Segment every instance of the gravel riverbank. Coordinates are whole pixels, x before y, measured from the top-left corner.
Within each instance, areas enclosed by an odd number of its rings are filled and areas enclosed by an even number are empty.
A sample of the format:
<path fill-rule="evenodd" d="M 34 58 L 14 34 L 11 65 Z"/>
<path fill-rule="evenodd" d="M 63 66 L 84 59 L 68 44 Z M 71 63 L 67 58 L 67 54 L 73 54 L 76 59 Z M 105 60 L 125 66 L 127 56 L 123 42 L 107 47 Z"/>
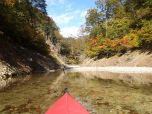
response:
<path fill-rule="evenodd" d="M 87 67 L 73 66 L 68 66 L 72 68 L 72 70 L 77 71 L 105 71 L 117 73 L 152 73 L 152 67 L 118 67 L 114 66 L 113 68 L 113 66 L 105 67 Z"/>

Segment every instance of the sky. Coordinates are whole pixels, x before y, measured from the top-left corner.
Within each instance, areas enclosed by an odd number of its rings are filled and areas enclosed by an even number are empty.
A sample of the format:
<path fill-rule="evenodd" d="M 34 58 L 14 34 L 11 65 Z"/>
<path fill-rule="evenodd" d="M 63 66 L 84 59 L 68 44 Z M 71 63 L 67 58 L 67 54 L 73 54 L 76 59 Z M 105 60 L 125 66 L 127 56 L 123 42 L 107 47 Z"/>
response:
<path fill-rule="evenodd" d="M 87 13 L 87 10 L 95 7 L 95 1 L 97 0 L 46 0 L 47 8 L 47 12 L 49 17 L 52 17 L 55 22 L 60 29 L 60 34 L 61 34 L 65 37 L 73 36 L 76 37 L 79 29 L 81 25 L 85 25 L 85 17 Z"/>

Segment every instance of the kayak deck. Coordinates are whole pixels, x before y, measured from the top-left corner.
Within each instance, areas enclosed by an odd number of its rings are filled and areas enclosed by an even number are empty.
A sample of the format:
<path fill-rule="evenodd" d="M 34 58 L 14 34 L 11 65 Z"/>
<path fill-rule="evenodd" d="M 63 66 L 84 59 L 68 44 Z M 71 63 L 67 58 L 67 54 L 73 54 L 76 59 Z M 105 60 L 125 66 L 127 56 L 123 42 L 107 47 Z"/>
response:
<path fill-rule="evenodd" d="M 89 114 L 87 110 L 84 108 L 73 98 L 66 92 L 62 97 L 49 108 L 45 113 L 46 114 Z"/>

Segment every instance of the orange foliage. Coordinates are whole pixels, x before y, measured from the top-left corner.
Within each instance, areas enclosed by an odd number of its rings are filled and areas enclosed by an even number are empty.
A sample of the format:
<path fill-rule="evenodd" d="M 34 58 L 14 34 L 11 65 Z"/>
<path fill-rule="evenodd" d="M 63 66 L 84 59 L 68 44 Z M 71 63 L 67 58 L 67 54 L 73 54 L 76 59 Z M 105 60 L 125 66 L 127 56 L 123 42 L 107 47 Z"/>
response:
<path fill-rule="evenodd" d="M 97 41 L 98 40 L 94 39 L 90 41 L 92 42 L 89 43 L 89 47 L 96 46 L 97 45 Z"/>
<path fill-rule="evenodd" d="M 105 41 L 108 43 L 111 43 L 111 40 L 109 38 Z"/>
<path fill-rule="evenodd" d="M 125 48 L 129 46 L 129 40 L 128 36 L 125 36 L 119 41 L 123 49 L 124 48 Z"/>
<path fill-rule="evenodd" d="M 128 36 L 123 37 L 120 41 L 120 43 L 124 44 L 128 44 L 129 40 L 128 41 Z"/>
<path fill-rule="evenodd" d="M 106 47 L 103 45 L 102 46 L 98 46 L 98 49 L 102 49 Z"/>
<path fill-rule="evenodd" d="M 111 47 L 114 48 L 118 46 L 118 42 L 114 40 L 111 40 Z"/>

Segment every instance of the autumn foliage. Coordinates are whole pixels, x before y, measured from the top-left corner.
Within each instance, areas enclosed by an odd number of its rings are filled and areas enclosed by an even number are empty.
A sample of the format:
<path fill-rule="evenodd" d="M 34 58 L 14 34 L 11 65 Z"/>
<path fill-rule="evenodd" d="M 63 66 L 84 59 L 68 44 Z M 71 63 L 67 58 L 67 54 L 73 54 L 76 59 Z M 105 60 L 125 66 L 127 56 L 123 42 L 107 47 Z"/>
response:
<path fill-rule="evenodd" d="M 26 13 L 21 9 L 23 6 L 21 3 L 19 4 L 18 0 L 1 0 L 0 3 L 0 16 L 1 14 L 0 21 L 0 32 L 1 30 L 4 34 L 6 36 L 10 38 L 17 43 L 23 46 L 24 47 L 28 48 L 45 55 L 49 54 L 49 47 L 46 43 L 44 38 L 40 32 L 39 34 L 35 28 L 34 28 L 33 24 L 35 21 L 36 22 L 36 17 L 31 19 L 34 19 L 32 21 Z M 34 8 L 30 10 L 33 11 L 31 10 L 35 11 L 37 9 L 32 7 L 34 6 L 30 7 L 28 8 Z M 34 12 L 38 14 L 37 15 L 41 14 L 41 12 L 39 10 L 38 12 Z M 32 23 L 31 22 L 33 21 L 34 21 L 34 22 Z M 25 0 L 21 1 L 23 2 Z M 28 5 L 31 6 L 31 4 Z M 32 12 L 31 12 L 29 13 L 34 13 Z M 28 0 L 27 2 L 29 3 Z M 26 12 L 28 12 L 27 10 Z"/>
<path fill-rule="evenodd" d="M 95 12 L 88 10 L 88 13 L 86 17 L 86 26 L 89 33 L 89 37 L 87 43 L 87 48 L 86 52 L 88 56 L 92 57 L 110 55 L 116 54 L 121 52 L 125 52 L 128 50 L 142 48 L 146 46 L 150 46 L 152 43 L 152 2 L 149 0 L 131 0 L 133 1 L 125 0 L 124 1 L 118 0 L 120 1 L 114 0 L 108 0 L 100 1 L 102 0 L 97 0 L 96 4 L 98 10 L 95 11 Z M 97 24 L 95 20 L 98 18 L 98 22 Z M 95 14 L 92 18 L 91 14 Z M 92 21 L 89 23 L 90 19 Z M 99 13 L 101 14 L 99 17 Z M 95 18 L 94 20 L 92 19 Z"/>

